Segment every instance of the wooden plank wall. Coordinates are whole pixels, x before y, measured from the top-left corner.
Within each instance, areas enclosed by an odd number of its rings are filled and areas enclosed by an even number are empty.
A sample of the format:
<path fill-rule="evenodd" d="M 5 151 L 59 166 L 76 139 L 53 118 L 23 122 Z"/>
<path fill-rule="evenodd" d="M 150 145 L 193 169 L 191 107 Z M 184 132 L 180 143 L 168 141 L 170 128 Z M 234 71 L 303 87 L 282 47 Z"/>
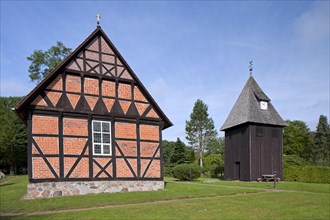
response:
<path fill-rule="evenodd" d="M 250 177 L 249 146 L 249 128 L 246 124 L 242 126 L 239 126 L 232 129 L 227 130 L 225 133 L 225 179 L 229 179 L 233 180 L 237 179 L 238 175 L 236 172 L 236 163 L 239 162 L 240 164 L 240 175 L 239 173 L 240 180 L 244 180 L 248 181 Z"/>
<path fill-rule="evenodd" d="M 277 172 L 277 176 L 283 179 L 282 157 L 283 143 L 283 128 L 274 126 L 266 125 L 259 125 L 253 124 L 249 126 L 251 131 L 251 180 L 254 181 L 258 178 L 262 177 L 263 174 L 271 174 L 275 171 Z M 259 130 L 263 134 L 256 134 Z"/>

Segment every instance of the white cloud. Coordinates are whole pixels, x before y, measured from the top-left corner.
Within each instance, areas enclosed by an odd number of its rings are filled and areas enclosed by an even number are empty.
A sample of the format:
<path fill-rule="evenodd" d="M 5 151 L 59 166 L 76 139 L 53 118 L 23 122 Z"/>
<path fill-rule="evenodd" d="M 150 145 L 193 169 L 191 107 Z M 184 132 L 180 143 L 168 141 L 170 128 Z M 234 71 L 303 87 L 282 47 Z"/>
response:
<path fill-rule="evenodd" d="M 328 0 L 323 2 L 316 2 L 310 10 L 305 12 L 295 19 L 294 24 L 294 28 L 296 32 L 298 41 L 304 46 L 307 47 L 314 46 L 324 41 L 325 40 L 329 41 L 329 4 Z"/>

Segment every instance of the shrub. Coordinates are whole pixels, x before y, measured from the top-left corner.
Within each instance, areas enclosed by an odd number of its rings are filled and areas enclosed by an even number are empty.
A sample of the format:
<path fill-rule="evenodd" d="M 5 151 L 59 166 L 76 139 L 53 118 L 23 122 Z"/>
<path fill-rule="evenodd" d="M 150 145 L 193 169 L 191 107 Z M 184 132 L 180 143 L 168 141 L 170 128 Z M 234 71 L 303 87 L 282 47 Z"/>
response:
<path fill-rule="evenodd" d="M 302 158 L 296 155 L 285 155 L 283 156 L 284 164 L 284 165 L 288 165 L 305 166 L 310 164 Z"/>
<path fill-rule="evenodd" d="M 177 178 L 181 180 L 190 180 L 191 177 L 191 180 L 199 178 L 201 175 L 201 170 L 199 166 L 194 164 L 182 164 L 175 166 L 173 169 L 173 177 Z"/>
<path fill-rule="evenodd" d="M 289 165 L 285 165 L 284 168 L 284 177 L 286 181 L 295 181 L 299 182 L 316 183 L 330 183 L 330 169 L 329 167 L 319 166 L 306 166 L 300 167 L 302 166 Z"/>
<path fill-rule="evenodd" d="M 165 165 L 164 168 L 164 175 L 167 176 L 173 176 L 173 166 L 169 165 Z"/>
<path fill-rule="evenodd" d="M 204 167 L 200 168 L 201 172 L 201 175 L 204 177 L 210 177 L 210 167 L 202 166 Z"/>
<path fill-rule="evenodd" d="M 210 176 L 213 178 L 218 178 L 223 175 L 224 171 L 224 166 L 222 165 L 213 165 L 210 169 Z"/>

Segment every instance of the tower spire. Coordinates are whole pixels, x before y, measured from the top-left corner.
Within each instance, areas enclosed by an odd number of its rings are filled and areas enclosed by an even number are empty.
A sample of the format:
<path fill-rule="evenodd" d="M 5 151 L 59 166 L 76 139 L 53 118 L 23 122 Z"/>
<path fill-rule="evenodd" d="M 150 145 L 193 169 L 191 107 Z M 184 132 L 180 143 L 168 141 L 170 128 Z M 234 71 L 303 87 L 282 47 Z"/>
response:
<path fill-rule="evenodd" d="M 249 69 L 250 73 L 250 76 L 252 76 L 253 66 L 253 61 L 248 62 L 250 63 Z"/>
<path fill-rule="evenodd" d="M 96 14 L 97 26 L 99 26 L 101 17 L 99 13 Z"/>

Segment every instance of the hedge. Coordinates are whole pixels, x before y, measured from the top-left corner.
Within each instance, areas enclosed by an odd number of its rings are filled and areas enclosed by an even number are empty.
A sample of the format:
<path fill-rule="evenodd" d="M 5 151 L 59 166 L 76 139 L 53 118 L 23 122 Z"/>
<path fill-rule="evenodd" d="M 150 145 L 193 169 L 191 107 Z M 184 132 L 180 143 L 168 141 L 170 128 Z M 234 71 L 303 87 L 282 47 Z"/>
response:
<path fill-rule="evenodd" d="M 330 169 L 329 167 L 319 166 L 303 166 L 287 165 L 285 166 L 284 167 L 284 177 L 286 181 L 293 181 L 311 183 L 330 183 Z"/>
<path fill-rule="evenodd" d="M 191 180 L 199 178 L 201 175 L 201 170 L 199 166 L 194 164 L 182 164 L 175 166 L 173 169 L 173 177 L 182 180 Z"/>

